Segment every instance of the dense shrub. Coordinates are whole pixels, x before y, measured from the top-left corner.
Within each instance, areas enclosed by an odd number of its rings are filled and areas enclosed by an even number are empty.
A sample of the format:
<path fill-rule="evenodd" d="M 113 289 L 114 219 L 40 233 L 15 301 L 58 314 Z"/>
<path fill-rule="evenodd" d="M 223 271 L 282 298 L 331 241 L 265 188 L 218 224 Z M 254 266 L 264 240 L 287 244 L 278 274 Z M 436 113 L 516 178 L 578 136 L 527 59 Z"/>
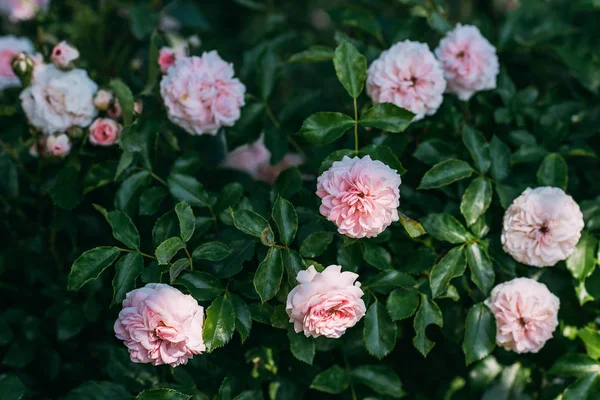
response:
<path fill-rule="evenodd" d="M 0 51 L 0 219 L 3 231 L 0 260 L 0 399 L 40 398 L 89 399 L 300 399 L 304 398 L 527 399 L 600 399 L 599 269 L 600 189 L 598 152 L 600 69 L 597 1 L 543 0 L 254 1 L 2 0 Z M 477 27 L 447 36 L 459 22 Z M 555 187 L 525 192 L 505 215 L 507 208 L 526 188 Z"/>

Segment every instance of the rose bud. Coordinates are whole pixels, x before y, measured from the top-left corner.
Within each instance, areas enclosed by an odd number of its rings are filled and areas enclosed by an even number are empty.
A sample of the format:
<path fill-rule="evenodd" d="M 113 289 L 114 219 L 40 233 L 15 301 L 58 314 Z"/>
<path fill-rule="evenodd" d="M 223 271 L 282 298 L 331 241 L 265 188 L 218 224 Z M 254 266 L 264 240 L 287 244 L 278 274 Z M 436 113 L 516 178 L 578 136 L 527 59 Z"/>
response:
<path fill-rule="evenodd" d="M 75 48 L 69 45 L 66 41 L 62 41 L 57 45 L 54 48 L 51 55 L 51 59 L 54 65 L 58 68 L 63 69 L 67 69 L 71 68 L 73 61 L 79 58 L 79 51 Z"/>
<path fill-rule="evenodd" d="M 159 66 L 162 73 L 166 73 L 169 68 L 175 64 L 176 58 L 176 54 L 174 50 L 168 47 L 164 47 L 160 49 L 158 61 Z"/>
<path fill-rule="evenodd" d="M 143 111 L 143 102 L 140 100 L 134 102 L 134 108 L 133 110 L 135 115 L 141 115 Z"/>
<path fill-rule="evenodd" d="M 114 120 L 106 118 L 97 118 L 92 124 L 89 129 L 90 132 L 89 139 L 92 144 L 99 146 L 109 146 L 118 143 L 118 139 L 123 127 Z"/>
<path fill-rule="evenodd" d="M 96 94 L 94 98 L 94 103 L 97 108 L 102 111 L 105 111 L 109 109 L 110 105 L 113 100 L 113 96 L 112 93 L 106 90 L 99 90 Z"/>
<path fill-rule="evenodd" d="M 107 113 L 110 118 L 117 119 L 121 117 L 122 115 L 122 109 L 119 102 L 117 98 L 115 98 L 113 103 L 111 107 L 107 109 Z"/>
<path fill-rule="evenodd" d="M 16 76 L 20 79 L 22 85 L 27 86 L 31 81 L 35 65 L 33 59 L 25 53 L 20 53 L 14 57 L 11 63 L 12 70 Z"/>
<path fill-rule="evenodd" d="M 66 134 L 62 133 L 63 134 L 48 136 L 46 140 L 46 149 L 49 155 L 62 158 L 66 157 L 69 154 L 71 147 L 70 139 Z"/>

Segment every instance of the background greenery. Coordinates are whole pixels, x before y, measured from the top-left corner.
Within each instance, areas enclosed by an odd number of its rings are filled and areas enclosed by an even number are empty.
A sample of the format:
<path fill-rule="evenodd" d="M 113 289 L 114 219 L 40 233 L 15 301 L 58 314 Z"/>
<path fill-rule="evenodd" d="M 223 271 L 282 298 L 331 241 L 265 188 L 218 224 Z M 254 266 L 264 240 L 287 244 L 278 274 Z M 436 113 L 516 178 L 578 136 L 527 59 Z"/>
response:
<path fill-rule="evenodd" d="M 81 51 L 80 64 L 101 87 L 111 85 L 125 99 L 129 90 L 144 102 L 144 114 L 126 128 L 119 146 L 104 148 L 76 145 L 67 160 L 34 159 L 27 154 L 31 136 L 18 100 L 19 89 L 0 91 L 0 221 L 3 227 L 0 248 L 0 398 L 128 399 L 146 390 L 139 398 L 252 399 L 352 398 L 477 399 L 596 399 L 600 397 L 600 333 L 597 322 L 600 288 L 597 248 L 600 217 L 599 145 L 600 107 L 599 1 L 592 0 L 526 1 L 509 13 L 504 1 L 387 0 L 343 1 L 200 1 L 54 0 L 47 15 L 17 26 L 3 22 L 2 33 L 30 37 L 45 56 L 59 40 L 67 40 Z M 393 43 L 406 39 L 427 42 L 432 49 L 455 22 L 474 23 L 497 48 L 502 69 L 496 90 L 478 94 L 466 104 L 448 94 L 436 115 L 410 125 L 403 133 L 387 133 L 363 123 L 359 130 L 361 150 L 402 171 L 401 212 L 422 223 L 428 234 L 412 238 L 398 222 L 375 239 L 354 241 L 337 235 L 333 226 L 318 214 L 315 177 L 330 163 L 355 147 L 352 131 L 327 145 L 317 129 L 316 139 L 298 134 L 306 117 L 328 110 L 354 116 L 353 99 L 339 82 L 332 63 L 335 47 L 347 40 L 370 62 Z M 249 94 L 239 123 L 216 136 L 192 137 L 168 122 L 157 90 L 156 51 L 174 37 L 157 29 L 165 14 L 180 20 L 179 36 L 198 35 L 201 43 L 192 53 L 215 49 L 232 63 Z M 189 292 L 209 311 L 205 336 L 211 351 L 178 368 L 133 364 L 112 330 L 124 292 L 147 283 L 174 279 L 176 287 Z M 573 196 L 583 210 L 587 228 L 574 256 L 552 268 L 540 269 L 520 265 L 502 252 L 499 239 L 503 210 L 526 186 L 557 185 Z M 310 340 L 290 331 L 283 305 L 296 271 L 310 264 L 339 264 L 358 273 L 366 290 L 367 316 L 339 340 Z M 482 304 L 492 286 L 516 276 L 535 277 L 561 298 L 560 325 L 541 353 L 520 355 L 493 348 L 494 322 Z M 275 164 L 288 150 L 306 154 L 306 165 L 286 171 L 273 187 L 215 167 L 228 149 L 256 140 L 263 131 Z M 132 254 L 109 247 L 94 251 L 112 259 L 122 254 L 116 269 L 80 258 L 69 280 L 72 263 L 85 251 L 101 246 L 133 249 Z M 298 233 L 277 231 L 281 219 L 294 224 L 296 210 Z M 372 106 L 364 92 L 356 98 L 359 116 Z M 252 284 L 259 264 L 266 259 L 261 272 L 267 287 Z M 136 249 L 168 263 L 164 265 L 137 255 Z M 188 267 L 183 245 L 192 254 L 193 274 Z M 419 230 L 418 223 L 408 220 L 408 229 Z M 81 285 L 106 268 L 99 278 Z"/>

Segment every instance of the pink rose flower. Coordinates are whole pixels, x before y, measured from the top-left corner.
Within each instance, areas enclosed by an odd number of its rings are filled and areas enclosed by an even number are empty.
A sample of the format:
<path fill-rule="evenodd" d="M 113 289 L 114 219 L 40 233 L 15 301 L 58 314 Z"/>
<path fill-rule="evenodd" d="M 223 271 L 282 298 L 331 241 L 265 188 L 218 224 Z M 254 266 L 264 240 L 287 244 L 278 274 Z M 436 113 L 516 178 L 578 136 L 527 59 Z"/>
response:
<path fill-rule="evenodd" d="M 196 135 L 207 134 L 215 135 L 222 126 L 233 126 L 240 116 L 241 107 L 245 104 L 244 96 L 245 92 L 245 87 L 234 75 L 233 65 L 222 60 L 216 51 L 204 52 L 200 58 L 195 56 L 178 58 L 175 63 L 161 79 L 161 94 L 168 112 L 169 119 L 191 134 Z"/>
<path fill-rule="evenodd" d="M 340 265 L 330 265 L 320 273 L 315 270 L 314 266 L 310 266 L 307 270 L 299 272 L 296 278 L 299 284 L 291 290 L 287 298 L 286 309 L 296 332 L 304 331 L 305 336 L 336 338 L 341 337 L 347 329 L 355 325 L 365 314 L 366 310 L 365 303 L 361 298 L 364 294 L 360 287 L 360 283 L 355 281 L 359 275 L 347 271 L 342 273 Z"/>
<path fill-rule="evenodd" d="M 221 167 L 227 168 L 244 172 L 251 176 L 253 179 L 265 182 L 272 185 L 282 171 L 290 167 L 302 165 L 304 161 L 299 155 L 291 153 L 286 154 L 281 162 L 275 165 L 270 165 L 271 152 L 265 147 L 262 135 L 256 142 L 249 144 L 243 145 L 228 153 L 222 162 Z"/>
<path fill-rule="evenodd" d="M 2 0 L 0 3 L 0 11 L 9 16 L 11 21 L 15 22 L 33 19 L 37 13 L 37 12 L 42 11 L 47 9 L 50 2 L 50 0 Z"/>
<path fill-rule="evenodd" d="M 455 29 L 447 33 L 436 48 L 435 53 L 442 66 L 447 84 L 447 91 L 456 94 L 462 100 L 466 101 L 476 92 L 496 88 L 496 78 L 499 72 L 499 64 L 495 47 L 491 45 L 489 41 L 482 36 L 478 28 L 474 26 L 458 24 Z"/>
<path fill-rule="evenodd" d="M 409 110 L 415 114 L 414 120 L 422 119 L 426 115 L 433 115 L 443 102 L 443 94 L 446 89 L 446 82 L 440 65 L 426 44 L 407 40 L 397 43 L 387 50 L 382 52 L 378 59 L 373 62 L 368 68 L 366 85 L 367 93 L 372 100 L 374 104 L 385 103 L 392 103 L 399 107 Z"/>
<path fill-rule="evenodd" d="M 94 104 L 99 110 L 104 111 L 108 110 L 112 101 L 113 101 L 113 96 L 111 92 L 102 89 L 97 92 L 94 98 Z"/>
<path fill-rule="evenodd" d="M 505 212 L 503 220 L 503 229 L 501 238 L 504 250 L 516 260 L 524 264 L 538 267 L 553 266 L 558 262 L 567 258 L 573 251 L 580 238 L 584 223 L 583 216 L 577 203 L 560 188 L 550 187 L 541 187 L 533 189 L 528 188 L 518 197 L 512 203 Z"/>
<path fill-rule="evenodd" d="M 111 107 L 107 109 L 107 114 L 110 118 L 117 119 L 121 117 L 122 115 L 122 109 L 118 100 L 119 99 L 115 97 Z"/>
<path fill-rule="evenodd" d="M 123 302 L 123 307 L 114 325 L 114 330 L 117 338 L 123 341 L 129 350 L 131 361 L 138 363 L 150 363 L 155 366 L 164 364 L 168 364 L 174 367 L 185 363 L 196 354 L 200 354 L 205 351 L 202 335 L 204 322 L 204 310 L 192 296 L 183 294 L 178 290 L 166 284 L 151 283 L 143 287 L 129 292 Z"/>
<path fill-rule="evenodd" d="M 346 156 L 340 161 L 334 162 L 331 168 L 318 177 L 316 194 L 322 199 L 320 213 L 337 226 L 339 233 L 353 238 L 374 237 L 380 234 L 393 222 L 400 220 L 397 209 L 399 205 L 399 188 L 401 180 L 397 172 L 378 160 L 372 160 L 370 156 L 350 158 Z"/>
<path fill-rule="evenodd" d="M 21 86 L 20 79 L 15 74 L 12 68 L 12 64 L 13 58 L 22 52 L 31 53 L 34 51 L 33 45 L 29 39 L 25 38 L 18 38 L 14 36 L 2 36 L 0 39 L 0 90 L 12 87 L 17 87 Z"/>
<path fill-rule="evenodd" d="M 537 353 L 551 337 L 558 324 L 557 315 L 560 304 L 558 297 L 551 293 L 545 285 L 529 278 L 518 278 L 498 285 L 493 289 L 490 297 L 484 302 L 495 316 L 497 328 L 496 340 L 498 345 L 508 350 L 520 353 Z"/>
<path fill-rule="evenodd" d="M 166 47 L 160 49 L 158 61 L 159 66 L 162 73 L 166 73 L 169 68 L 174 65 L 177 57 L 173 49 Z"/>
<path fill-rule="evenodd" d="M 90 132 L 89 139 L 92 144 L 99 146 L 109 146 L 117 143 L 122 129 L 122 126 L 112 119 L 104 118 L 97 118 L 92 124 L 89 129 Z"/>
<path fill-rule="evenodd" d="M 68 135 L 63 133 L 58 135 L 52 136 L 48 136 L 46 140 L 46 146 L 47 154 L 56 157 L 64 158 L 68 155 L 71 149 L 71 144 Z"/>
<path fill-rule="evenodd" d="M 65 69 L 69 67 L 73 61 L 79 58 L 79 51 L 75 48 L 69 45 L 66 41 L 62 41 L 54 47 L 51 55 L 51 59 L 54 65 L 58 68 Z"/>

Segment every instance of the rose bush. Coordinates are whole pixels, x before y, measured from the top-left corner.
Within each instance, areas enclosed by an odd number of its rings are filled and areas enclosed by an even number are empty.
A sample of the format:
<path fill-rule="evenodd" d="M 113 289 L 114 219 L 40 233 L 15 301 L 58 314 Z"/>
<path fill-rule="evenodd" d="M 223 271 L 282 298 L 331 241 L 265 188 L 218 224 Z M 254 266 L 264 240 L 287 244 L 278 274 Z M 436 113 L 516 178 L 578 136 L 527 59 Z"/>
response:
<path fill-rule="evenodd" d="M 483 2 L 471 0 L 329 1 L 51 0 L 0 0 L 0 220 L 3 224 L 0 254 L 0 399 L 375 399 L 600 399 L 600 276 L 598 240 L 600 228 L 599 134 L 600 124 L 600 65 L 596 29 L 600 9 L 595 1 L 540 0 Z"/>

